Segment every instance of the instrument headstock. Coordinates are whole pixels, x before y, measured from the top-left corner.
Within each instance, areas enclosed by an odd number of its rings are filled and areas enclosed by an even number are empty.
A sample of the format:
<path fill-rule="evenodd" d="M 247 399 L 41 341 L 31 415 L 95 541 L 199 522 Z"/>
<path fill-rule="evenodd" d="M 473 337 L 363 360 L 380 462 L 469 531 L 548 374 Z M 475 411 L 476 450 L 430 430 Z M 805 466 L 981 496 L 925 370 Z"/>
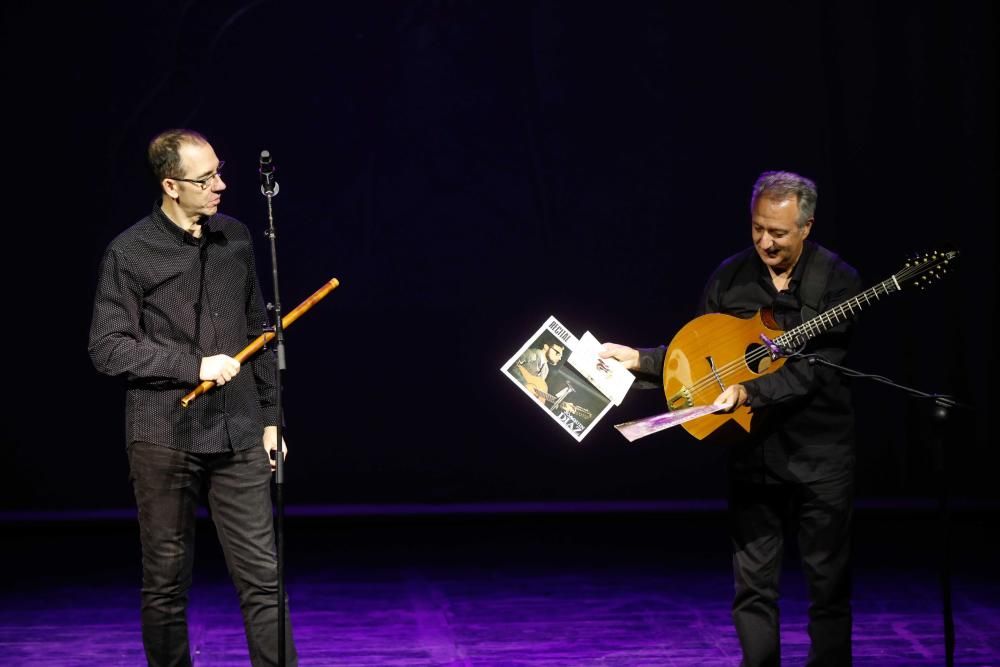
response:
<path fill-rule="evenodd" d="M 946 251 L 933 250 L 915 254 L 908 259 L 903 269 L 893 275 L 899 284 L 912 281 L 919 289 L 924 289 L 948 273 L 950 268 L 950 264 L 958 258 L 959 252 L 954 250 Z"/>

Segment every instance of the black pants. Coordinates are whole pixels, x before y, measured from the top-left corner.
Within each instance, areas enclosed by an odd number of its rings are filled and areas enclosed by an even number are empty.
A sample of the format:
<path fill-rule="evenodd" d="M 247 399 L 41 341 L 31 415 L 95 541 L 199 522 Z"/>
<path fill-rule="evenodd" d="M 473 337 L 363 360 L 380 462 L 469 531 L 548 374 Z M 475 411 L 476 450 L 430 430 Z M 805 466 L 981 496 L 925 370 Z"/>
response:
<path fill-rule="evenodd" d="M 231 576 L 238 591 L 252 665 L 277 665 L 277 574 L 270 491 L 270 466 L 264 446 L 237 453 L 202 455 L 182 452 L 147 443 L 133 443 L 129 448 L 130 475 L 138 507 L 143 569 L 142 604 L 142 636 L 147 659 L 152 667 L 191 665 L 186 612 L 193 568 L 196 509 L 203 491 L 207 492 L 210 510 Z M 298 664 L 288 618 L 286 598 L 286 665 Z"/>
<path fill-rule="evenodd" d="M 808 629 L 811 645 L 807 666 L 846 666 L 851 664 L 851 587 L 849 571 L 853 490 L 853 473 L 846 471 L 826 479 L 808 483 L 754 484 L 733 481 L 729 500 L 735 588 L 732 614 L 743 652 L 743 665 L 750 667 L 776 666 L 780 664 L 779 613 L 778 604 L 781 563 L 786 530 L 796 531 L 810 600 Z"/>

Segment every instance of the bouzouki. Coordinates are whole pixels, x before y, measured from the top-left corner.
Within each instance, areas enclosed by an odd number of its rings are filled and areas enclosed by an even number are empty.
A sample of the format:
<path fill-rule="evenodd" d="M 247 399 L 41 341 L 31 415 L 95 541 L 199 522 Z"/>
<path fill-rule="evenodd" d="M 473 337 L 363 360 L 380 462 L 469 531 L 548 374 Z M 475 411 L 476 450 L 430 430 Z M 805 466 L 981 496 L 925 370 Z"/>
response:
<path fill-rule="evenodd" d="M 947 264 L 958 256 L 958 251 L 933 251 L 911 260 L 899 271 L 880 283 L 786 332 L 780 329 L 768 308 L 747 319 L 716 313 L 703 315 L 692 320 L 675 335 L 668 347 L 664 359 L 663 384 L 668 407 L 671 411 L 711 404 L 729 386 L 746 382 L 762 375 L 775 372 L 785 364 L 782 350 L 799 349 L 811 339 L 854 317 L 858 313 L 885 296 L 901 290 L 906 283 L 913 282 L 922 288 L 945 273 Z M 751 416 L 749 407 L 740 407 L 729 413 L 713 413 L 681 424 L 686 431 L 698 439 L 703 439 L 731 419 L 749 433 Z"/>

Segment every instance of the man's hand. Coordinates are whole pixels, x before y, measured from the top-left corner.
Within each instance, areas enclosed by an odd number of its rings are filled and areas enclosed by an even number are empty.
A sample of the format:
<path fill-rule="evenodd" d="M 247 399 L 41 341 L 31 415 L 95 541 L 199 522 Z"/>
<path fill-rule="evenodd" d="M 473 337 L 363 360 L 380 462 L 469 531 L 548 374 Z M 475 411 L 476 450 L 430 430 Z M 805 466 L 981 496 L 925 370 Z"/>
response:
<path fill-rule="evenodd" d="M 746 404 L 748 398 L 748 394 L 745 388 L 740 384 L 735 384 L 724 390 L 714 401 L 713 405 L 722 407 L 722 412 L 732 412 L 735 408 L 740 407 Z"/>
<path fill-rule="evenodd" d="M 639 354 L 638 350 L 626 346 L 613 343 L 603 343 L 598 353 L 599 358 L 613 358 L 622 363 L 627 370 L 635 370 L 639 368 Z"/>
<path fill-rule="evenodd" d="M 223 385 L 237 375 L 240 370 L 240 362 L 233 358 L 223 354 L 202 358 L 199 374 L 200 381 L 213 381 L 219 386 Z"/>
<path fill-rule="evenodd" d="M 277 426 L 265 426 L 263 434 L 263 445 L 268 454 L 269 459 L 272 471 L 276 468 L 277 432 Z M 283 461 L 287 459 L 287 445 L 283 437 L 282 439 L 282 451 Z"/>

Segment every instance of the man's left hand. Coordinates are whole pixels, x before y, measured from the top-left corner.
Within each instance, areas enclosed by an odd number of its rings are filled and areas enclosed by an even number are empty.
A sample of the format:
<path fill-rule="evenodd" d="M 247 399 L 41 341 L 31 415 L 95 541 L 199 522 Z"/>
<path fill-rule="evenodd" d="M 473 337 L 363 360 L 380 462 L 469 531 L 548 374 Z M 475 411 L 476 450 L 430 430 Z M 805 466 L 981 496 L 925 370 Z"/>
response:
<path fill-rule="evenodd" d="M 276 468 L 277 432 L 277 426 L 265 426 L 263 436 L 263 446 L 267 452 L 272 471 Z M 282 452 L 283 460 L 287 459 L 287 445 L 283 437 L 282 439 Z"/>

